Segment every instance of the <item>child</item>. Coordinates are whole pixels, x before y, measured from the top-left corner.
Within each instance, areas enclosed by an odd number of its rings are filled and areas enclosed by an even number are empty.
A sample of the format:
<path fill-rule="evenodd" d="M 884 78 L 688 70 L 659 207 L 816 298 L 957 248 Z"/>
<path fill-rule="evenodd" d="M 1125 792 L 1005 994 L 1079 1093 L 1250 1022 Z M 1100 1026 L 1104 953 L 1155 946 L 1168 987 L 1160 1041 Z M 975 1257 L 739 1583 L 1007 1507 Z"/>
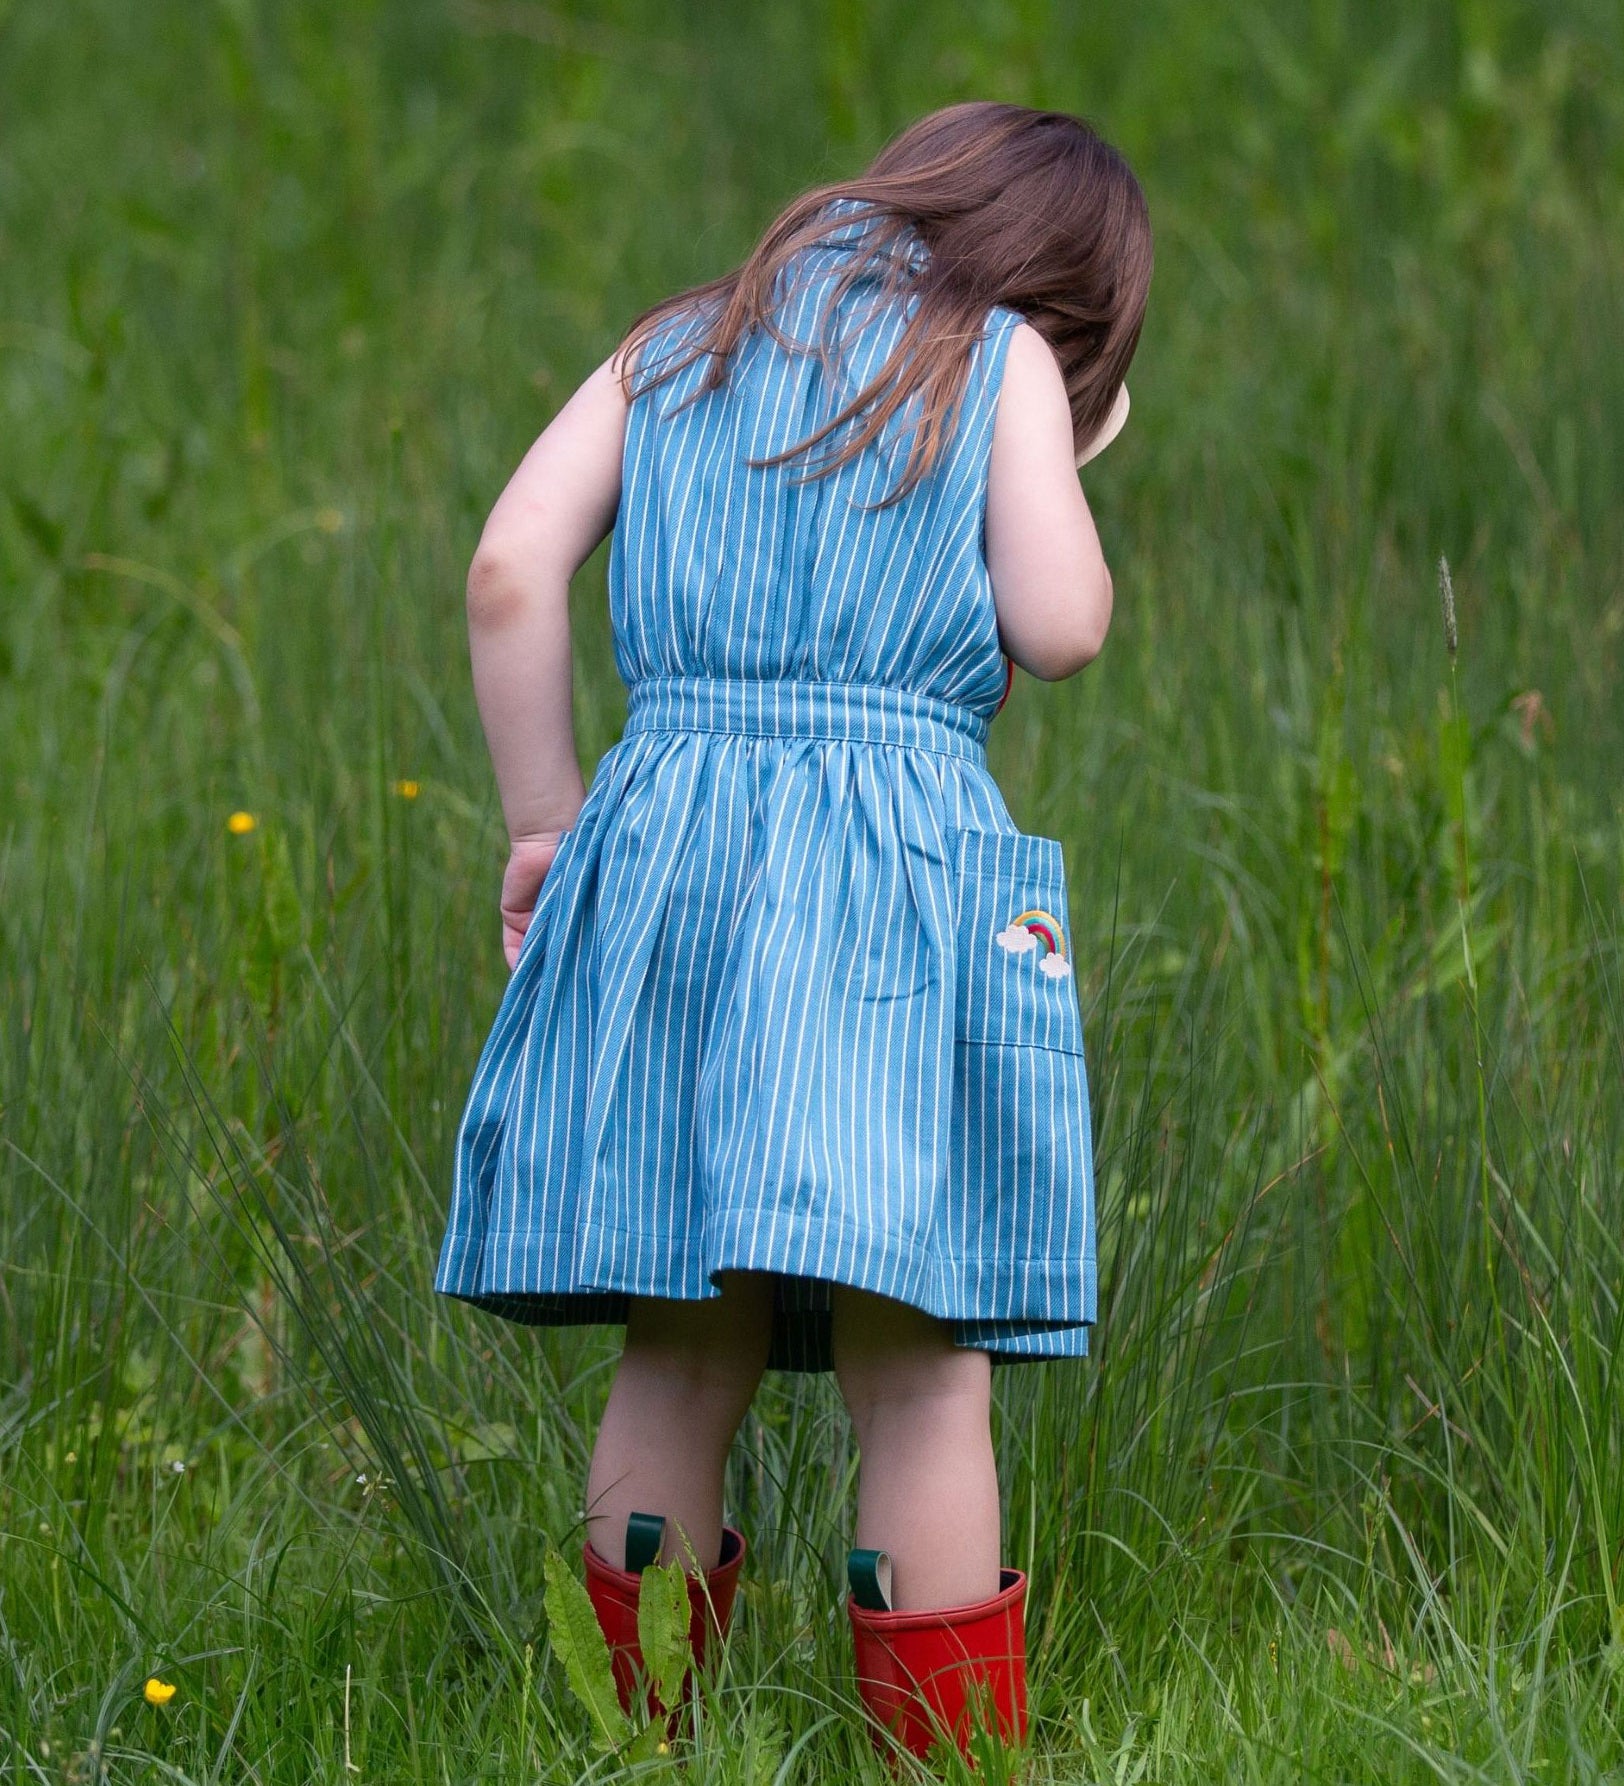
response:
<path fill-rule="evenodd" d="M 1121 428 L 1152 263 L 1145 199 L 1123 158 L 1071 115 L 975 102 L 927 115 L 890 143 L 861 177 L 810 191 L 786 207 L 741 269 L 647 310 L 531 448 L 488 519 L 467 582 L 475 687 L 512 843 L 500 901 L 511 979 L 478 1066 L 458 1138 L 453 1198 L 435 1288 L 523 1323 L 625 1322 L 626 1341 L 588 1472 L 586 1570 L 626 1698 L 634 1691 L 638 1570 L 676 1556 L 690 1574 L 695 1649 L 725 1624 L 746 1543 L 722 1518 L 723 1462 L 765 1367 L 834 1371 L 855 1428 L 861 1467 L 849 1603 L 863 1703 L 917 1754 L 942 1723 L 967 1742 L 967 1698 L 988 1687 L 1007 1737 L 1025 1734 L 1024 1574 L 1000 1565 L 1000 1508 L 989 1420 L 992 1363 L 1084 1355 L 1095 1308 L 1092 1158 L 1082 1033 L 1061 842 L 1018 830 L 987 767 L 984 742 L 1017 663 L 1049 682 L 1074 674 L 1101 650 L 1112 584 L 1076 470 Z M 574 752 L 567 594 L 571 576 L 610 531 L 609 604 L 629 718 L 585 791 Z"/>

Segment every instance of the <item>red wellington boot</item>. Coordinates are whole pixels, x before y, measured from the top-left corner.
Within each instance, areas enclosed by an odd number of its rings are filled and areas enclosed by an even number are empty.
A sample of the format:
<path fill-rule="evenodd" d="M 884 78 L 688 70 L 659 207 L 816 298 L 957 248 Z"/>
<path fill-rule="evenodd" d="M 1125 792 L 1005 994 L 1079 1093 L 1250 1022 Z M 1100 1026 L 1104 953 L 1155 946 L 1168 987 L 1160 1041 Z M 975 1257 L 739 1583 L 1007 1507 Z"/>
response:
<path fill-rule="evenodd" d="M 1001 1739 L 1015 1747 L 1024 1743 L 1026 1731 L 1024 1612 L 1027 1578 L 1019 1569 L 1003 1568 L 999 1593 L 985 1601 L 946 1609 L 889 1611 L 889 1563 L 882 1552 L 852 1551 L 848 1567 L 852 1590 L 848 1600 L 860 1696 L 874 1723 L 870 1730 L 877 1748 L 887 1751 L 886 1730 L 915 1756 L 926 1757 L 934 1741 L 950 1737 L 967 1760 L 979 1698 L 994 1712 Z"/>
<path fill-rule="evenodd" d="M 634 1512 L 628 1520 L 626 1553 L 629 1568 L 614 1569 L 588 1541 L 583 1548 L 587 1590 L 611 1653 L 612 1669 L 622 1709 L 633 1716 L 635 1706 L 652 1718 L 667 1710 L 650 1687 L 638 1702 L 638 1675 L 643 1665 L 636 1622 L 641 1571 L 656 1559 L 663 1539 L 664 1519 Z M 739 1572 L 747 1548 L 741 1532 L 724 1527 L 719 1565 L 687 1580 L 690 1610 L 689 1643 L 696 1661 L 704 1662 L 709 1632 L 724 1633 L 730 1622 Z M 680 1722 L 680 1705 L 668 1711 L 668 1732 L 674 1738 Z M 684 1677 L 682 1703 L 690 1698 L 692 1670 Z"/>

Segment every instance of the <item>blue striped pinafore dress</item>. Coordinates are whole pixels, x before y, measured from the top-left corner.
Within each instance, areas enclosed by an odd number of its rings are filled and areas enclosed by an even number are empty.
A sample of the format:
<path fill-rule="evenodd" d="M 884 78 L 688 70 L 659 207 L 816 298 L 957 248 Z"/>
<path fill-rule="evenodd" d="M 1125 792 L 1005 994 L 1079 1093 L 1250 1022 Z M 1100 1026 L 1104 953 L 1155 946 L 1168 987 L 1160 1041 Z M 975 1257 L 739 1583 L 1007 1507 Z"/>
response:
<path fill-rule="evenodd" d="M 608 577 L 615 660 L 630 697 L 622 738 L 600 758 L 576 821 L 562 839 L 478 1064 L 460 1124 L 436 1289 L 526 1324 L 624 1321 L 629 1295 L 705 1299 L 730 1268 L 776 1273 L 773 1366 L 828 1369 L 831 1280 L 902 1299 L 949 1322 L 955 1340 L 1004 1361 L 1084 1355 L 1096 1305 L 1092 1146 L 1082 1023 L 1061 842 L 1018 830 L 987 764 L 984 741 L 1007 684 L 983 546 L 985 486 L 1000 375 L 1018 312 L 995 305 L 984 320 L 953 436 L 933 473 L 891 509 L 863 512 L 900 474 L 915 407 L 835 474 L 799 483 L 843 435 L 777 468 L 744 465 L 805 438 L 880 367 L 904 324 L 906 298 L 879 304 L 865 279 L 824 315 L 833 275 L 868 223 L 838 200 L 830 229 L 786 284 L 778 327 L 808 345 L 824 319 L 841 344 L 832 366 L 752 330 L 735 351 L 726 385 L 672 414 L 704 374 L 705 357 L 631 402 Z M 685 340 L 694 311 L 667 319 L 643 351 L 639 374 Z"/>

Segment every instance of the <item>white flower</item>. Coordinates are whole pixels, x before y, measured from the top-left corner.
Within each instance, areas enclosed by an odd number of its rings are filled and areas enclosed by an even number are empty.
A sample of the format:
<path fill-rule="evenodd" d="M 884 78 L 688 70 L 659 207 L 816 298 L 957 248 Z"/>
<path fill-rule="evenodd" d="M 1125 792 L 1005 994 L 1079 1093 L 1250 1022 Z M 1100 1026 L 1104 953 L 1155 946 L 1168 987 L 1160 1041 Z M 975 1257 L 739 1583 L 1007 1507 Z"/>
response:
<path fill-rule="evenodd" d="M 1011 924 L 995 934 L 995 941 L 1006 950 L 1013 954 L 1022 954 L 1037 948 L 1038 940 L 1032 932 L 1023 926 L 1016 924 Z"/>
<path fill-rule="evenodd" d="M 1059 978 L 1070 974 L 1071 968 L 1067 958 L 1059 954 L 1051 952 L 1042 959 L 1039 964 L 1040 971 L 1050 977 Z"/>

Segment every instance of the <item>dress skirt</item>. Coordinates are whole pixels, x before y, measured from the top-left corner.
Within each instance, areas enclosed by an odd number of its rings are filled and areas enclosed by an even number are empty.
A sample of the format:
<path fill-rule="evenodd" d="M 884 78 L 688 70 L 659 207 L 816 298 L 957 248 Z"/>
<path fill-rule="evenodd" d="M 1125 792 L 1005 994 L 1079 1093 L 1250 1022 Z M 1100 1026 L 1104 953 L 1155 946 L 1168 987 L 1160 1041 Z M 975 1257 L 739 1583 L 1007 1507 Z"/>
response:
<path fill-rule="evenodd" d="M 623 738 L 601 758 L 586 800 L 556 854 L 477 1067 L 457 1135 L 452 1199 L 434 1288 L 523 1324 L 624 1322 L 629 1296 L 710 1298 L 724 1270 L 775 1273 L 773 1367 L 828 1369 L 831 1282 L 905 1300 L 949 1323 L 955 1341 L 1006 1361 L 1084 1355 L 1096 1307 L 1093 1159 L 1083 1031 L 1061 842 L 1016 829 L 985 760 L 986 715 L 931 696 L 882 685 L 672 675 L 634 680 Z"/>

